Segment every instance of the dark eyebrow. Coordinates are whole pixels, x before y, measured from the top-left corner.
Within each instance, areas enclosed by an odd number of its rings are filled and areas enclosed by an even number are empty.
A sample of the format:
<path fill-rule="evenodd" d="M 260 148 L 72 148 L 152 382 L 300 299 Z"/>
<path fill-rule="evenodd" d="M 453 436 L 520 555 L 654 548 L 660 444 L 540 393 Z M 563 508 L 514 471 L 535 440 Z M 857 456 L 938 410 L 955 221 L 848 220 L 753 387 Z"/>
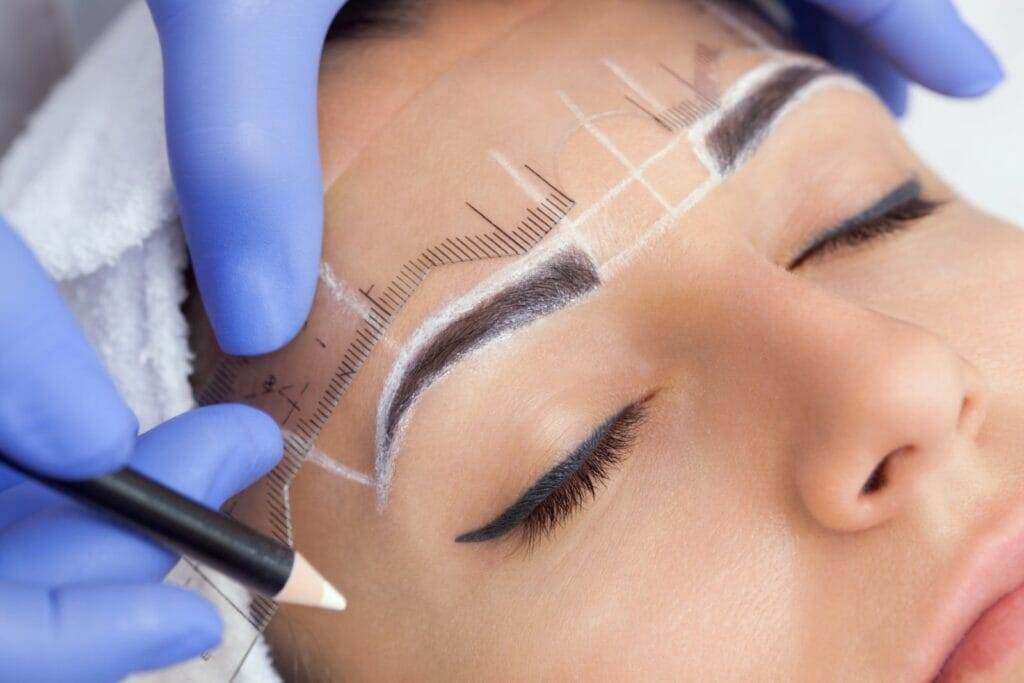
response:
<path fill-rule="evenodd" d="M 377 472 L 383 471 L 389 456 L 391 442 L 400 419 L 422 392 L 450 367 L 465 357 L 469 352 L 482 346 L 504 333 L 524 326 L 568 305 L 599 285 L 601 280 L 591 259 L 579 249 L 570 248 L 542 263 L 523 280 L 500 291 L 450 323 L 434 336 L 410 361 L 385 412 L 382 444 L 377 456 Z"/>
<path fill-rule="evenodd" d="M 838 73 L 827 66 L 795 65 L 783 69 L 764 82 L 753 92 L 726 111 L 708 134 L 706 139 L 709 150 L 714 158 L 720 174 L 727 175 L 732 172 L 755 151 L 765 137 L 771 124 L 788 102 L 807 85 L 818 78 Z"/>

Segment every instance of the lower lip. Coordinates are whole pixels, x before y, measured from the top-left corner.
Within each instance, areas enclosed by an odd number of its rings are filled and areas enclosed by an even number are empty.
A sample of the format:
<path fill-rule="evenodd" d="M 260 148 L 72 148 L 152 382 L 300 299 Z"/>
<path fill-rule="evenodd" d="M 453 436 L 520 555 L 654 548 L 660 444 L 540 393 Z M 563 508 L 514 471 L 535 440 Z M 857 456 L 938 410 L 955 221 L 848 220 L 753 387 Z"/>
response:
<path fill-rule="evenodd" d="M 1024 585 L 1003 597 L 985 611 L 967 632 L 943 667 L 935 683 L 947 683 L 959 680 L 968 673 L 977 674 L 992 671 L 1015 655 L 1024 651 Z"/>

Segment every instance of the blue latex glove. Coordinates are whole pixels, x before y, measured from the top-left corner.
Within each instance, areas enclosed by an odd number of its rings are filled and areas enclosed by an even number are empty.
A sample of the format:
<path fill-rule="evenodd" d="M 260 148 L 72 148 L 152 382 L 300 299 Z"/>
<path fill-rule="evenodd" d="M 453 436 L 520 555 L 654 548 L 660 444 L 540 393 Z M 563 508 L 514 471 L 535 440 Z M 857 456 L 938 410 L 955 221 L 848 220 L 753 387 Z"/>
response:
<path fill-rule="evenodd" d="M 158 584 L 173 564 L 175 556 L 128 530 L 0 467 L 0 681 L 112 681 L 134 671 L 164 666 L 196 655 L 219 641 L 220 625 L 216 611 L 194 592 Z M 203 408 L 169 422 L 136 440 L 137 424 L 52 284 L 22 242 L 0 221 L 0 451 L 31 468 L 57 476 L 73 478 L 101 474 L 130 462 L 139 470 L 208 505 L 219 506 L 227 496 L 251 483 L 273 465 L 281 450 L 280 433 L 270 417 L 247 407 L 227 405 Z"/>
<path fill-rule="evenodd" d="M 169 156 L 180 210 L 199 289 L 221 347 L 229 353 L 250 355 L 268 352 L 286 343 L 301 329 L 311 305 L 319 267 L 323 213 L 323 191 L 318 147 L 317 100 L 319 61 L 326 31 L 345 0 L 148 0 L 160 38 L 165 72 L 165 105 Z"/>
<path fill-rule="evenodd" d="M 984 94 L 1001 81 L 1003 74 L 1000 64 L 990 49 L 958 15 L 951 0 L 786 0 L 796 21 L 799 41 L 806 47 L 841 67 L 859 74 L 887 103 L 895 114 L 902 115 L 907 107 L 907 79 L 944 94 L 960 97 L 970 97 Z"/>

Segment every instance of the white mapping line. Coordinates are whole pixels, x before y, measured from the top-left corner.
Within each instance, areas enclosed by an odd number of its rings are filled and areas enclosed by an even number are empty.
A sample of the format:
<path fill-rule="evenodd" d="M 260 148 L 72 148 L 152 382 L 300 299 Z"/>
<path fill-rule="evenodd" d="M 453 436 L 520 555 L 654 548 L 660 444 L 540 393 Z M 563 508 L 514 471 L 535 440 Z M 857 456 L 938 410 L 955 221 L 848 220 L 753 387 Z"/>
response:
<path fill-rule="evenodd" d="M 296 474 L 307 462 L 311 462 L 330 473 L 364 486 L 372 486 L 372 480 L 369 476 L 335 461 L 311 444 L 302 456 L 302 461 L 296 470 Z M 290 499 L 290 486 L 294 479 L 295 474 L 282 485 L 281 491 L 285 509 L 283 519 L 289 544 L 293 544 L 293 526 Z M 294 432 L 282 427 L 281 431 L 284 439 L 300 444 L 304 443 L 304 439 Z"/>
<path fill-rule="evenodd" d="M 650 227 L 647 231 L 643 233 L 631 247 L 620 252 L 599 266 L 599 273 L 602 280 L 610 279 L 615 273 L 635 258 L 651 241 L 665 233 L 672 226 L 685 214 L 704 199 L 707 194 L 721 183 L 722 179 L 719 175 L 711 175 L 677 205 L 671 208 Z"/>
<path fill-rule="evenodd" d="M 535 204 L 540 204 L 545 200 L 545 195 L 534 185 L 529 182 L 509 161 L 506 157 L 496 150 L 491 149 L 489 153 L 492 159 L 498 163 L 510 176 L 513 180 L 527 195 Z"/>
<path fill-rule="evenodd" d="M 336 301 L 346 306 L 365 320 L 369 320 L 371 310 L 369 303 L 337 277 L 328 262 L 322 260 L 320 270 L 319 277 Z M 380 334 L 382 340 L 388 348 L 394 351 L 397 345 L 386 330 Z"/>
<path fill-rule="evenodd" d="M 657 221 L 628 249 L 617 254 L 599 267 L 599 272 L 603 280 L 612 277 L 614 273 L 626 265 L 650 242 L 664 233 L 692 208 L 702 201 L 706 195 L 722 182 L 723 176 L 713 171 L 709 178 Z M 769 126 L 777 127 L 788 113 L 805 102 L 809 98 L 822 89 L 839 87 L 868 92 L 868 88 L 849 76 L 838 74 L 819 77 L 804 86 L 778 111 Z M 766 64 L 754 70 L 760 72 L 748 82 L 736 84 L 728 93 L 729 106 L 733 105 L 779 70 L 792 66 L 794 60 L 784 60 Z M 730 107 L 724 107 L 707 124 L 700 127 L 704 135 L 713 128 L 716 122 Z"/>
<path fill-rule="evenodd" d="M 307 457 L 308 461 L 320 467 L 328 472 L 363 486 L 370 487 L 374 484 L 371 477 L 364 473 L 340 463 L 315 447 L 311 447 Z"/>
<path fill-rule="evenodd" d="M 607 136 L 590 121 L 584 113 L 571 99 L 564 91 L 557 91 L 564 103 L 573 113 L 582 126 L 626 168 L 631 179 L 640 182 L 661 205 L 667 211 L 672 209 L 671 205 L 662 196 L 648 181 L 640 169 L 633 165 L 631 161 L 621 152 Z"/>
<path fill-rule="evenodd" d="M 636 93 L 655 112 L 663 112 L 666 108 L 663 104 L 626 72 L 622 66 L 610 59 L 604 59 L 603 62 L 608 69 L 628 87 Z"/>
<path fill-rule="evenodd" d="M 739 34 L 750 43 L 762 49 L 771 49 L 772 45 L 758 32 L 750 26 L 720 6 L 712 0 L 702 0 L 702 4 L 710 13 L 714 14 L 717 18 Z"/>
<path fill-rule="evenodd" d="M 330 265 L 327 261 L 322 261 L 320 269 L 319 278 L 326 286 L 336 301 L 346 305 L 352 310 L 364 318 L 368 317 L 370 312 L 370 305 L 361 299 L 358 295 L 338 279 Z"/>
<path fill-rule="evenodd" d="M 385 449 L 387 411 L 398 388 L 399 380 L 419 350 L 433 338 L 444 327 L 514 281 L 518 281 L 540 261 L 549 257 L 552 253 L 577 243 L 572 232 L 562 232 L 536 246 L 518 261 L 494 273 L 464 295 L 449 302 L 420 324 L 400 351 L 385 380 L 378 402 L 376 421 L 375 460 L 375 480 L 377 491 L 378 509 L 382 510 L 386 502 L 398 455 L 396 448 L 401 442 L 407 425 L 416 409 L 415 403 L 408 409 L 394 429 L 389 448 Z"/>

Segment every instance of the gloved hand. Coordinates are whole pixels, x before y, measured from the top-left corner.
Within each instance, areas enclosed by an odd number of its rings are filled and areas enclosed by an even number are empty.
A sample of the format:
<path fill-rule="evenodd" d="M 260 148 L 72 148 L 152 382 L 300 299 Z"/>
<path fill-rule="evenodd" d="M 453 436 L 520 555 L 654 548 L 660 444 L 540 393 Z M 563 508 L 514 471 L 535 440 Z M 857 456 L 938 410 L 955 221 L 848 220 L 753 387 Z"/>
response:
<path fill-rule="evenodd" d="M 158 584 L 176 560 L 172 554 L 130 531 L 0 467 L 0 681 L 111 681 L 134 671 L 160 667 L 197 655 L 220 640 L 220 621 L 214 608 L 192 591 Z M 272 466 L 282 451 L 277 424 L 259 410 L 229 404 L 199 409 L 169 422 L 136 439 L 137 423 L 61 300 L 58 290 L 14 233 L 0 221 L 0 451 L 31 468 L 52 475 L 71 478 L 99 475 L 131 462 L 137 469 L 208 505 L 219 506 L 225 498 L 254 481 Z"/>
<path fill-rule="evenodd" d="M 798 38 L 802 44 L 840 67 L 856 72 L 884 99 L 895 114 L 902 115 L 907 107 L 907 78 L 942 94 L 960 97 L 970 97 L 984 94 L 1002 80 L 1003 73 L 997 58 L 975 32 L 961 20 L 951 0 L 786 0 L 797 23 Z"/>
<path fill-rule="evenodd" d="M 327 28 L 345 0 L 202 0 L 147 0 L 161 41 L 165 78 L 165 106 L 169 156 L 183 224 L 199 289 L 221 347 L 229 353 L 249 355 L 270 352 L 288 341 L 301 329 L 311 305 L 319 267 L 323 213 L 323 191 L 318 147 L 317 100 L 319 61 Z"/>

